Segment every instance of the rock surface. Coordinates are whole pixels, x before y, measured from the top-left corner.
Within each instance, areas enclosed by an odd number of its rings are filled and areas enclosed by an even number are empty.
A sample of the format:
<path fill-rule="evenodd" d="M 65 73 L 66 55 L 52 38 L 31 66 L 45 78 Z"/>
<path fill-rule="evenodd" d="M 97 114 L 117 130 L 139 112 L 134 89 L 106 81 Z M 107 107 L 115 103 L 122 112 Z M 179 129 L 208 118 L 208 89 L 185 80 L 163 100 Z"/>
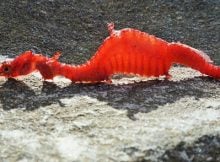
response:
<path fill-rule="evenodd" d="M 61 78 L 55 78 L 53 82 L 43 82 L 38 72 L 15 80 L 1 78 L 0 83 L 0 161 L 45 161 L 49 162 L 60 161 L 179 161 L 187 162 L 192 161 L 220 161 L 220 82 L 202 75 L 188 68 L 175 67 L 170 70 L 173 77 L 170 81 L 159 79 L 149 79 L 137 77 L 124 77 L 118 76 L 113 79 L 113 84 L 71 84 L 68 80 Z M 0 52 L 6 56 L 12 57 L 25 50 L 30 49 L 50 55 L 57 50 L 62 50 L 64 54 L 60 60 L 69 63 L 81 63 L 88 59 L 96 50 L 101 41 L 107 36 L 106 22 L 115 21 L 117 28 L 132 27 L 140 29 L 170 41 L 181 41 L 205 51 L 219 64 L 220 38 L 219 34 L 220 28 L 220 1 L 197 0 L 171 1 L 90 1 L 86 2 L 78 1 L 51 0 L 31 1 L 26 0 L 18 1 L 9 1 L 1 0 L 0 5 L 0 34 L 1 38 L 0 45 Z"/>

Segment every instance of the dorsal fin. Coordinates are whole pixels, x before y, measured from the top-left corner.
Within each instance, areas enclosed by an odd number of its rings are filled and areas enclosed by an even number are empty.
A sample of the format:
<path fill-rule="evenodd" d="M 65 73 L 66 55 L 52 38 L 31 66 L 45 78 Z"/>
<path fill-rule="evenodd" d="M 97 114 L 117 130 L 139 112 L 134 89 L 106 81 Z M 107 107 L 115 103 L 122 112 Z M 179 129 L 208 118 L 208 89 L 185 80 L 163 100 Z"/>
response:
<path fill-rule="evenodd" d="M 114 27 L 115 27 L 113 22 L 107 24 L 108 30 L 110 34 L 111 35 L 114 31 L 115 30 Z"/>

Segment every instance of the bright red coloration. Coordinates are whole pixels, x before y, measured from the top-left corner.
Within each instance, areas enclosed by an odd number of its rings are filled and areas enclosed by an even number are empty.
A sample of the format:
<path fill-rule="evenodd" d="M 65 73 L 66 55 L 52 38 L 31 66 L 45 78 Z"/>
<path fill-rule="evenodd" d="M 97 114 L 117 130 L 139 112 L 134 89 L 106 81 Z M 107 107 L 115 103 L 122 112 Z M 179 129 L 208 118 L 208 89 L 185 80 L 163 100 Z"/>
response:
<path fill-rule="evenodd" d="M 45 79 L 52 79 L 54 76 L 53 72 L 49 66 L 46 63 L 57 61 L 60 55 L 60 53 L 56 53 L 53 58 L 48 58 L 40 54 L 33 54 L 33 52 L 31 51 L 26 51 L 11 61 L 6 61 L 0 64 L 0 76 L 4 76 L 8 78 L 14 78 L 19 76 L 26 75 L 34 71 L 39 70 L 42 75 L 44 78 Z"/>
<path fill-rule="evenodd" d="M 132 74 L 136 74 L 142 76 L 154 76 L 156 77 L 163 76 L 170 77 L 168 72 L 172 63 L 177 63 L 188 66 L 212 77 L 219 79 L 220 77 L 220 67 L 213 65 L 209 57 L 202 52 L 189 46 L 179 43 L 169 43 L 152 35 L 133 29 L 114 30 L 114 24 L 109 24 L 108 27 L 110 33 L 109 37 L 105 39 L 103 43 L 93 57 L 89 61 L 84 64 L 76 66 L 60 63 L 58 60 L 60 53 L 56 53 L 51 59 L 38 54 L 32 54 L 32 52 L 28 51 L 17 57 L 11 62 L 3 63 L 0 68 L 1 75 L 7 77 L 15 77 L 21 75 L 25 75 L 35 70 L 39 70 L 44 79 L 51 79 L 56 76 L 59 75 L 63 76 L 75 82 L 93 82 L 108 81 L 112 75 L 117 73 Z M 6 67 L 9 67 L 9 71 Z"/>

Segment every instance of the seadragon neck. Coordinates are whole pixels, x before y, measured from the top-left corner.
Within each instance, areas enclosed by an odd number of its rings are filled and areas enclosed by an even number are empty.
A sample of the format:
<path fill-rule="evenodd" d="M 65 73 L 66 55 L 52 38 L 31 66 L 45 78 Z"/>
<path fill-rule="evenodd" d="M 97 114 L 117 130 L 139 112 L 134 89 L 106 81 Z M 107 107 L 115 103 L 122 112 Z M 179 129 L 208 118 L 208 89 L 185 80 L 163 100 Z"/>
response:
<path fill-rule="evenodd" d="M 57 62 L 54 63 L 52 69 L 53 67 L 53 71 L 54 71 L 57 73 L 53 75 L 55 76 L 62 76 L 69 79 L 73 82 L 97 82 L 109 79 L 107 77 L 100 74 L 101 72 L 99 68 L 96 64 L 93 64 L 88 61 L 88 62 L 85 63 L 80 65 L 71 65 L 63 63 Z"/>

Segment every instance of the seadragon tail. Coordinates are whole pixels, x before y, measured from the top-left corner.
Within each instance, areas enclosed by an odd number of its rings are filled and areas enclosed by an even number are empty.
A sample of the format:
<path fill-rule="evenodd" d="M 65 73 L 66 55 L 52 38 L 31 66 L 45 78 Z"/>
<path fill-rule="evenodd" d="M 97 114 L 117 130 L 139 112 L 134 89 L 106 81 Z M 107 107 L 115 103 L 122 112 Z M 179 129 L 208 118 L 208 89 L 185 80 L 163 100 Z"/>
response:
<path fill-rule="evenodd" d="M 172 62 L 180 64 L 191 67 L 191 68 L 199 71 L 203 74 L 205 74 L 214 78 L 219 79 L 220 79 L 220 66 L 214 65 L 212 60 L 210 59 L 208 55 L 201 51 L 184 44 L 178 43 L 170 43 L 169 46 L 169 52 L 172 56 Z"/>

